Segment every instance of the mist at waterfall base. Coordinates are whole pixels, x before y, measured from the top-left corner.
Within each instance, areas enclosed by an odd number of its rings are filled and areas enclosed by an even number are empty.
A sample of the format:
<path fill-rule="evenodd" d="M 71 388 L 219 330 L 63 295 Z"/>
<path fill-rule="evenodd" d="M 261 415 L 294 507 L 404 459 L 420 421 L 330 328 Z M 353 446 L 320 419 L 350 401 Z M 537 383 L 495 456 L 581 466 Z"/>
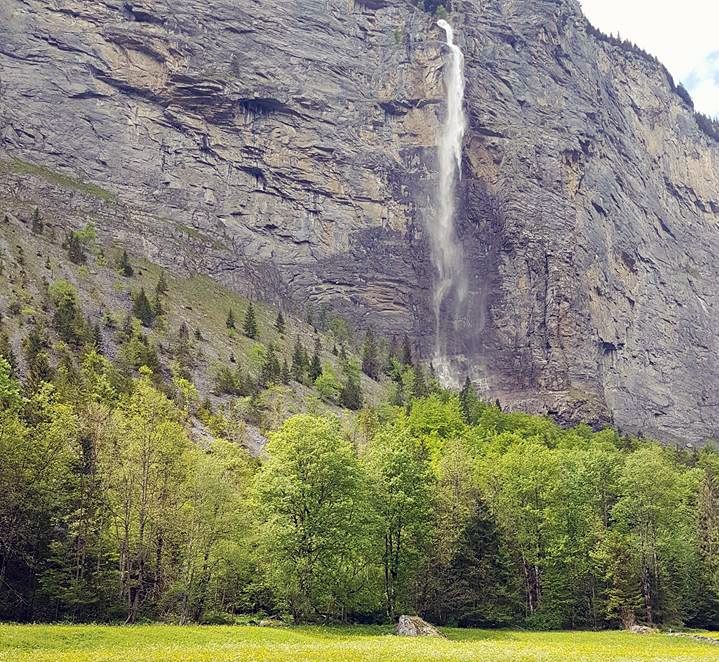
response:
<path fill-rule="evenodd" d="M 461 178 L 462 144 L 466 123 L 463 105 L 464 99 L 464 57 L 462 51 L 454 42 L 453 28 L 443 19 L 436 23 L 445 33 L 449 57 L 444 67 L 444 78 L 446 95 L 444 120 L 438 138 L 438 158 L 439 174 L 435 204 L 438 214 L 428 222 L 432 261 L 436 271 L 436 278 L 433 291 L 433 310 L 435 318 L 435 342 L 432 362 L 439 380 L 444 386 L 458 386 L 463 376 L 460 361 L 449 353 L 449 333 L 454 332 L 466 317 L 465 312 L 468 284 L 462 247 L 458 240 L 455 225 L 456 197 L 456 183 Z"/>

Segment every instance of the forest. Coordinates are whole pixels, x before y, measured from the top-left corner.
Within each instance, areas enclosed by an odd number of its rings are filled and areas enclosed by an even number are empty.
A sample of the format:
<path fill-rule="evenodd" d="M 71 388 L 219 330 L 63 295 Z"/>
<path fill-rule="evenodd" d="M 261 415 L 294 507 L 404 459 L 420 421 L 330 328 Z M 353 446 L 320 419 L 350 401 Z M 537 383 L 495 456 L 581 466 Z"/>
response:
<path fill-rule="evenodd" d="M 459 394 L 442 389 L 429 377 L 421 394 L 362 408 L 349 427 L 330 415 L 308 412 L 291 416 L 270 434 L 266 453 L 257 460 L 226 436 L 228 422 L 199 399 L 194 384 L 179 375 L 160 387 L 148 366 L 129 380 L 95 348 L 85 347 L 75 363 L 66 361 L 46 380 L 20 382 L 6 357 L 0 360 L 0 619 L 20 621 L 171 622 L 230 623 L 240 616 L 267 616 L 299 622 L 386 622 L 400 613 L 415 612 L 438 624 L 491 627 L 596 628 L 638 623 L 719 626 L 719 453 L 714 449 L 680 450 L 584 425 L 564 430 L 546 418 L 504 411 L 479 399 L 468 381 Z M 194 419 L 204 420 L 215 433 L 201 444 L 190 438 Z"/>

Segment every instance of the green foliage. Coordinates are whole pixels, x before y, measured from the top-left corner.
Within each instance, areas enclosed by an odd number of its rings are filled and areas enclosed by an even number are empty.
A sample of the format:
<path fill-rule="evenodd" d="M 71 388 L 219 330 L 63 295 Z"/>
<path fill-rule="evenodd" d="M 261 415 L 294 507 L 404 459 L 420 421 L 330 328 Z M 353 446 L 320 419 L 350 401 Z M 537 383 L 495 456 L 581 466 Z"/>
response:
<path fill-rule="evenodd" d="M 342 390 L 342 386 L 334 372 L 329 365 L 325 365 L 320 375 L 315 381 L 315 386 L 322 399 L 333 404 L 338 404 L 340 400 L 340 395 Z"/>
<path fill-rule="evenodd" d="M 155 320 L 156 315 L 146 295 L 144 288 L 141 288 L 133 297 L 133 306 L 132 311 L 134 316 L 139 319 L 143 326 L 151 328 Z"/>
<path fill-rule="evenodd" d="M 300 415 L 287 420 L 279 430 L 271 436 L 268 448 L 269 457 L 258 474 L 255 488 L 265 575 L 272 590 L 297 620 L 312 613 L 335 613 L 339 605 L 346 603 L 355 583 L 356 565 L 359 561 L 357 531 L 361 510 L 361 483 L 357 459 L 350 444 L 341 438 L 338 424 L 332 420 L 308 415 Z"/>
<path fill-rule="evenodd" d="M 362 371 L 368 376 L 373 379 L 378 379 L 380 372 L 380 363 L 378 354 L 378 350 L 373 330 L 369 328 L 366 333 L 362 353 Z"/>
<path fill-rule="evenodd" d="M 258 334 L 258 330 L 254 307 L 250 301 L 246 312 L 243 324 L 243 332 L 245 336 L 251 339 L 256 339 Z"/>
<path fill-rule="evenodd" d="M 134 274 L 134 270 L 130 262 L 128 254 L 126 250 L 123 251 L 118 262 L 118 268 L 121 274 L 126 277 L 132 277 Z"/>
<path fill-rule="evenodd" d="M 278 312 L 276 320 L 274 325 L 279 334 L 283 335 L 285 331 L 285 322 L 284 317 L 281 310 Z"/>

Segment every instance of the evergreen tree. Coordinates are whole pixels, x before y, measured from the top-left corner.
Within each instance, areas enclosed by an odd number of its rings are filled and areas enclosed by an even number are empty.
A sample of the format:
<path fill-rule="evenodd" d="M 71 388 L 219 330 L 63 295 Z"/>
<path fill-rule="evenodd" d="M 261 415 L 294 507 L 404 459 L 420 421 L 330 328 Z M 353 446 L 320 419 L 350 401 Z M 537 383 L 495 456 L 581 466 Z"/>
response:
<path fill-rule="evenodd" d="M 319 336 L 316 336 L 315 341 L 314 352 L 309 366 L 308 375 L 309 378 L 312 383 L 321 375 L 322 371 L 320 352 L 321 348 Z"/>
<path fill-rule="evenodd" d="M 154 324 L 155 314 L 145 293 L 144 288 L 141 288 L 139 292 L 134 296 L 133 303 L 133 314 L 142 324 L 144 326 L 149 328 Z"/>
<path fill-rule="evenodd" d="M 376 380 L 379 376 L 379 361 L 377 345 L 371 326 L 366 333 L 365 340 L 363 345 L 362 360 L 362 371 L 371 378 Z"/>
<path fill-rule="evenodd" d="M 161 271 L 156 286 L 155 290 L 157 295 L 159 296 L 167 294 L 168 290 L 168 287 L 164 272 L 165 271 Z"/>
<path fill-rule="evenodd" d="M 162 304 L 161 296 L 160 292 L 156 289 L 152 306 L 152 311 L 155 317 L 156 318 L 161 316 L 165 314 L 164 308 Z"/>
<path fill-rule="evenodd" d="M 429 393 L 429 391 L 422 366 L 417 362 L 413 368 L 413 389 L 412 394 L 414 398 L 425 398 Z"/>
<path fill-rule="evenodd" d="M 274 325 L 279 334 L 283 335 L 285 331 L 285 321 L 283 316 L 282 311 L 278 311 L 278 314 Z"/>
<path fill-rule="evenodd" d="M 268 347 L 261 370 L 260 377 L 260 383 L 265 386 L 268 386 L 281 378 L 281 367 L 277 358 L 274 346 L 272 342 Z"/>
<path fill-rule="evenodd" d="M 229 329 L 234 329 L 236 328 L 236 324 L 233 310 L 231 307 L 228 311 L 226 319 L 226 327 Z"/>
<path fill-rule="evenodd" d="M 31 231 L 35 234 L 43 234 L 44 225 L 38 208 L 35 207 L 32 215 L 31 224 Z"/>
<path fill-rule="evenodd" d="M 256 339 L 258 332 L 254 307 L 251 301 L 247 309 L 243 325 L 243 332 L 245 336 L 251 339 Z"/>
<path fill-rule="evenodd" d="M 79 233 L 75 231 L 71 231 L 66 237 L 65 246 L 70 261 L 75 264 L 84 264 L 86 261 L 86 253 L 84 244 Z"/>
<path fill-rule="evenodd" d="M 122 254 L 119 261 L 118 267 L 122 275 L 126 277 L 132 277 L 134 274 L 134 270 L 131 264 L 126 250 L 123 250 Z"/>
<path fill-rule="evenodd" d="M 292 378 L 298 382 L 303 382 L 305 371 L 304 349 L 300 341 L 299 333 L 295 339 L 296 340 L 292 356 L 291 369 Z"/>
<path fill-rule="evenodd" d="M 281 379 L 282 383 L 286 385 L 290 383 L 291 377 L 286 357 L 283 361 L 281 372 Z"/>
<path fill-rule="evenodd" d="M 357 366 L 353 363 L 347 363 L 344 368 L 345 378 L 339 397 L 340 405 L 348 409 L 355 410 L 361 409 L 363 402 L 360 376 L 360 372 Z"/>
<path fill-rule="evenodd" d="M 402 346 L 401 359 L 402 364 L 406 366 L 413 366 L 412 351 L 409 339 L 406 333 L 403 338 Z"/>

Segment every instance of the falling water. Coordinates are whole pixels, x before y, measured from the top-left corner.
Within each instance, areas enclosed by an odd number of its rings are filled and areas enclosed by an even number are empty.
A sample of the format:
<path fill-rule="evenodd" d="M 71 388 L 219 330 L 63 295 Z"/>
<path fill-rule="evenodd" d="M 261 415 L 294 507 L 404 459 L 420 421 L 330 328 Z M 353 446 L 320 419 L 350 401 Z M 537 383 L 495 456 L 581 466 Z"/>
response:
<path fill-rule="evenodd" d="M 433 298 L 436 327 L 435 339 L 434 364 L 441 381 L 447 384 L 455 381 L 447 354 L 447 338 L 440 321 L 444 313 L 451 315 L 455 321 L 467 293 L 467 281 L 461 247 L 455 233 L 455 184 L 457 179 L 461 179 L 462 142 L 466 124 L 463 107 L 464 87 L 464 57 L 462 51 L 454 42 L 453 28 L 444 20 L 439 20 L 437 25 L 444 30 L 450 57 L 444 68 L 446 96 L 446 111 L 438 142 L 439 178 L 436 201 L 438 212 L 435 222 L 428 223 L 432 247 L 432 258 L 437 274 Z M 446 300 L 455 305 L 452 311 L 442 310 Z"/>

